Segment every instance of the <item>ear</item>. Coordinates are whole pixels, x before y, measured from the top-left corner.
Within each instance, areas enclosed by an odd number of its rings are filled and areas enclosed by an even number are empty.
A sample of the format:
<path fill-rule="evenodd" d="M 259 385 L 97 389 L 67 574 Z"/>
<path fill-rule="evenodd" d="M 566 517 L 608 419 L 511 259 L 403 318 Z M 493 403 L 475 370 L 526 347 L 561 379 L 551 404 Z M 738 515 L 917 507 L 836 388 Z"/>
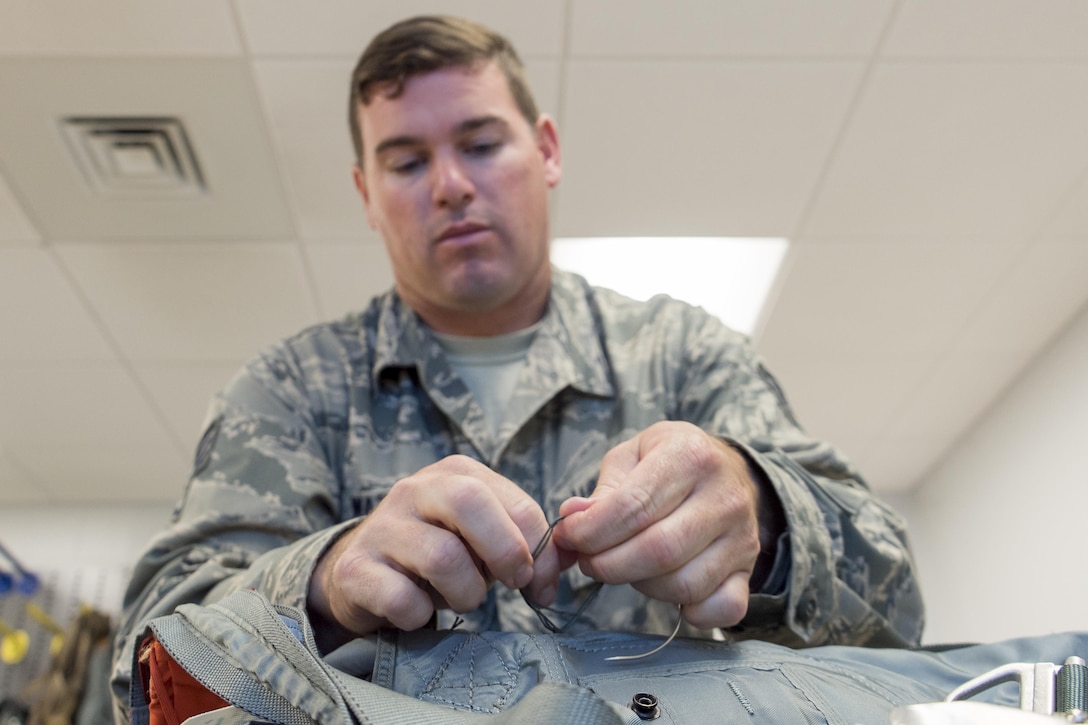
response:
<path fill-rule="evenodd" d="M 352 165 L 352 170 L 353 180 L 358 193 L 362 201 L 369 225 L 372 229 L 376 229 L 375 223 L 372 214 L 370 196 L 364 172 L 360 167 L 358 161 Z"/>
<path fill-rule="evenodd" d="M 553 188 L 559 183 L 561 176 L 561 156 L 558 135 L 554 121 L 545 114 L 541 114 L 535 125 L 537 145 L 542 157 L 546 182 L 549 188 Z"/>

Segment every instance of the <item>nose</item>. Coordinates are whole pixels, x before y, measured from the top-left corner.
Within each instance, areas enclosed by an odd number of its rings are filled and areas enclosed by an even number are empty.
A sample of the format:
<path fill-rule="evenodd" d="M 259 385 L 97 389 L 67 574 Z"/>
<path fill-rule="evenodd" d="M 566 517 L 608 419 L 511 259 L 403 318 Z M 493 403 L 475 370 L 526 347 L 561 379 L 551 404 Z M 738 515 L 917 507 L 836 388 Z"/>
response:
<path fill-rule="evenodd" d="M 467 174 L 459 159 L 447 156 L 436 158 L 432 166 L 433 178 L 433 200 L 438 207 L 457 209 L 463 207 L 475 197 L 475 186 Z"/>

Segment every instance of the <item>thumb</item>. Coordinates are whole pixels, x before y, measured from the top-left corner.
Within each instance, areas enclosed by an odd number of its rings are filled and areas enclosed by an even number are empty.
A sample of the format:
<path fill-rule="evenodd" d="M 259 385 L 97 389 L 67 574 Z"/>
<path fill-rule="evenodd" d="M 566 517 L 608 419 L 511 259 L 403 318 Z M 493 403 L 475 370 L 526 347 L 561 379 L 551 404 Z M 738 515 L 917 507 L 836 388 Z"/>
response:
<path fill-rule="evenodd" d="M 639 464 L 641 458 L 640 445 L 641 433 L 617 445 L 607 452 L 602 458 L 596 484 L 590 496 L 591 500 L 606 496 L 611 492 L 622 487 L 626 478 Z M 570 513 L 580 512 L 589 506 L 580 508 Z M 573 497 L 567 501 L 579 500 L 583 497 Z"/>
<path fill-rule="evenodd" d="M 595 502 L 595 498 L 590 498 L 575 496 L 567 499 L 560 504 L 559 512 L 560 518 L 564 518 L 568 516 L 588 510 Z"/>

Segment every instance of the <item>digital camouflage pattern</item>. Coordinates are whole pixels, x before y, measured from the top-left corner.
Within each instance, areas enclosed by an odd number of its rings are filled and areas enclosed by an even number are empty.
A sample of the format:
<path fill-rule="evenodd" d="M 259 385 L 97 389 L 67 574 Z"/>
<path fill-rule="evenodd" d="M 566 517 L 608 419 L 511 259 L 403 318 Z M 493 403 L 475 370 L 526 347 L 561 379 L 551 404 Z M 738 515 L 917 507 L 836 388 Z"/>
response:
<path fill-rule="evenodd" d="M 135 640 L 150 618 L 171 612 L 179 603 L 215 601 L 240 588 L 255 588 L 273 601 L 304 609 L 309 576 L 318 556 L 346 526 L 371 511 L 395 482 L 448 455 L 463 454 L 483 462 L 530 493 L 553 521 L 563 500 L 593 491 L 601 458 L 613 446 L 660 420 L 687 420 L 743 449 L 767 476 L 781 500 L 788 526 L 763 593 L 753 593 L 746 619 L 726 635 L 797 645 L 838 644 L 915 645 L 921 637 L 923 610 L 903 521 L 871 493 L 852 465 L 833 446 L 809 438 L 799 427 L 778 387 L 744 337 L 700 309 L 662 296 L 643 304 L 587 284 L 581 277 L 556 270 L 548 310 L 534 339 L 505 422 L 495 434 L 428 329 L 393 291 L 375 299 L 364 312 L 311 328 L 267 350 L 251 361 L 214 401 L 193 474 L 169 528 L 152 541 L 133 572 L 119 642 L 114 692 L 125 698 Z M 675 605 L 651 601 L 627 586 L 606 586 L 569 631 L 600 629 L 669 633 L 677 621 Z M 496 584 L 480 609 L 465 616 L 464 628 L 540 632 L 543 627 L 518 593 Z M 594 583 L 574 567 L 564 573 L 557 608 L 572 612 Z M 687 636 L 711 635 L 686 627 Z"/>

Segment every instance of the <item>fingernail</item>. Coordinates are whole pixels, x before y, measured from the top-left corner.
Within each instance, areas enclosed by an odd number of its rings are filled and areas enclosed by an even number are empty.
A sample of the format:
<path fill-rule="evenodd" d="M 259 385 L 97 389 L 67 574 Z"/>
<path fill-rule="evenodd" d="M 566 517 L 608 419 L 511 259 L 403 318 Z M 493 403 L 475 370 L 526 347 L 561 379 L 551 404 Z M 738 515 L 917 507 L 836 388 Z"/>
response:
<path fill-rule="evenodd" d="M 534 573 L 533 565 L 525 564 L 520 568 L 515 576 L 514 581 L 515 586 L 509 588 L 519 589 L 528 585 L 532 580 Z"/>

